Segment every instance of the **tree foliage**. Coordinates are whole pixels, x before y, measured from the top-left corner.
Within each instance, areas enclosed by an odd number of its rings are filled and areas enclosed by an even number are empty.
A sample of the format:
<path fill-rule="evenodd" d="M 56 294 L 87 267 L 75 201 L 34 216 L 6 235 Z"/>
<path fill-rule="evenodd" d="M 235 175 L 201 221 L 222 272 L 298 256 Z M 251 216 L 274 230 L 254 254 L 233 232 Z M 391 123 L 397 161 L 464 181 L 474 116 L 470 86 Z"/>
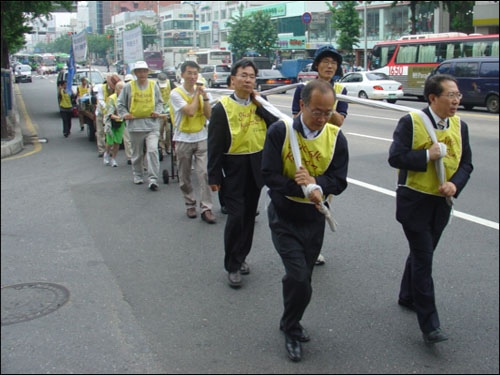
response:
<path fill-rule="evenodd" d="M 272 21 L 270 16 L 260 11 L 244 16 L 243 13 L 243 7 L 241 5 L 238 16 L 233 16 L 228 24 L 230 29 L 228 35 L 228 41 L 231 46 L 231 52 L 235 55 L 236 59 L 240 59 L 247 51 L 254 51 L 264 56 L 271 56 L 272 52 L 276 47 L 277 37 L 277 30 L 275 22 Z"/>
<path fill-rule="evenodd" d="M 25 44 L 24 34 L 32 32 L 32 28 L 28 26 L 28 22 L 41 16 L 47 16 L 58 7 L 62 7 L 67 10 L 71 10 L 72 1 L 1 1 L 1 11 L 2 15 L 1 32 L 2 56 L 2 60 L 1 64 L 2 68 L 9 68 L 9 54 L 14 53 L 23 47 Z"/>
<path fill-rule="evenodd" d="M 355 7 L 357 6 L 357 2 L 346 1 L 342 1 L 337 8 L 334 7 L 327 3 L 326 4 L 331 12 L 332 26 L 337 32 L 337 39 L 338 49 L 345 51 L 350 55 L 353 53 L 354 46 L 359 44 L 360 29 L 363 22 L 356 11 Z"/>

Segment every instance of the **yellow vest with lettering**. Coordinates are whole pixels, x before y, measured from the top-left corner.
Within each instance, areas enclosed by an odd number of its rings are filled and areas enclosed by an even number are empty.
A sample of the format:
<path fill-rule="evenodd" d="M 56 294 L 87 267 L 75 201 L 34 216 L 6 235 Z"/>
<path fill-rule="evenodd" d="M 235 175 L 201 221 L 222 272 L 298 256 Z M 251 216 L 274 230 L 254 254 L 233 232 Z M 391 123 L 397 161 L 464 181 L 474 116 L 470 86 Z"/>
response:
<path fill-rule="evenodd" d="M 336 95 L 341 94 L 344 88 L 344 87 L 342 84 L 335 82 L 333 86 L 333 90 L 335 91 Z M 335 110 L 337 109 L 338 102 L 337 98 L 335 101 L 332 109 Z M 314 81 L 307 81 L 306 84 L 307 84 Z"/>
<path fill-rule="evenodd" d="M 206 122 L 206 118 L 204 115 L 203 97 L 199 94 L 199 101 L 200 101 L 198 109 L 194 116 L 190 117 L 184 114 L 182 115 L 182 119 L 179 128 L 180 131 L 186 133 L 195 133 L 200 132 L 203 128 Z M 188 104 L 191 104 L 194 98 L 187 95 L 184 92 L 180 87 L 177 88 L 172 91 L 177 91 Z M 170 108 L 171 118 L 175 121 L 174 112 L 172 104 L 170 104 Z"/>
<path fill-rule="evenodd" d="M 70 95 L 64 89 L 60 89 L 61 99 L 60 104 L 59 102 L 60 107 L 65 108 L 72 108 L 72 105 Z"/>
<path fill-rule="evenodd" d="M 265 121 L 256 114 L 257 107 L 252 101 L 248 106 L 241 105 L 228 96 L 224 96 L 220 101 L 226 113 L 231 136 L 231 146 L 227 154 L 251 154 L 259 152 L 263 149 L 267 130 Z"/>
<path fill-rule="evenodd" d="M 148 79 L 148 87 L 144 90 L 140 90 L 138 86 L 137 81 L 133 80 L 135 81 L 131 81 L 131 103 L 130 112 L 134 117 L 138 118 L 142 118 L 149 117 L 155 111 L 154 81 Z"/>
<path fill-rule="evenodd" d="M 336 144 L 339 127 L 329 123 L 327 123 L 317 137 L 313 139 L 305 139 L 298 131 L 294 130 L 296 135 L 300 151 L 302 166 L 307 169 L 312 177 L 318 176 L 324 174 L 332 162 Z M 295 180 L 296 167 L 290 144 L 290 136 L 288 126 L 282 152 L 283 170 L 283 175 L 291 179 Z M 305 203 L 314 204 L 306 198 L 286 196 L 287 198 L 300 203 Z"/>
<path fill-rule="evenodd" d="M 436 130 L 436 135 L 439 142 L 446 144 L 447 148 L 447 154 L 443 159 L 446 175 L 446 182 L 450 179 L 457 170 L 460 162 L 462 151 L 462 144 L 460 119 L 457 115 L 449 118 L 449 127 L 445 130 Z M 420 172 L 408 170 L 407 178 L 404 186 L 420 192 L 438 196 L 443 196 L 439 191 L 440 182 L 437 175 L 434 161 L 428 161 L 426 172 Z M 420 116 L 414 113 L 410 113 L 413 121 L 413 141 L 412 150 L 428 149 L 432 144 L 431 139 Z"/>
<path fill-rule="evenodd" d="M 160 88 L 160 89 L 165 109 L 168 104 L 169 103 L 171 90 L 170 82 L 171 81 L 167 80 L 167 86 L 164 88 Z"/>

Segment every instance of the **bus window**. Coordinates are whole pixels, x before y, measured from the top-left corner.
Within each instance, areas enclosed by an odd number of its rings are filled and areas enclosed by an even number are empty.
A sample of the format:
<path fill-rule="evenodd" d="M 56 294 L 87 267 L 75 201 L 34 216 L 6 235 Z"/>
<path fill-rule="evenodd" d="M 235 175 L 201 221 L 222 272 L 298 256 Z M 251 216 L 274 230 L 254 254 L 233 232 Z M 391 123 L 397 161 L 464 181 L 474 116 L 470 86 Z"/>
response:
<path fill-rule="evenodd" d="M 396 58 L 396 63 L 399 64 L 407 64 L 416 63 L 417 59 L 417 56 L 418 46 L 414 45 L 401 45 Z"/>
<path fill-rule="evenodd" d="M 370 69 L 372 70 L 381 68 L 387 65 L 391 60 L 393 56 L 397 46 L 392 44 L 391 46 L 387 46 L 375 47 L 371 54 Z"/>
<path fill-rule="evenodd" d="M 499 41 L 497 40 L 492 43 L 492 51 L 491 56 L 495 57 L 499 57 Z"/>
<path fill-rule="evenodd" d="M 423 44 L 419 46 L 418 57 L 418 63 L 431 63 L 438 62 L 437 59 L 436 49 L 437 45 L 435 44 L 425 45 Z"/>

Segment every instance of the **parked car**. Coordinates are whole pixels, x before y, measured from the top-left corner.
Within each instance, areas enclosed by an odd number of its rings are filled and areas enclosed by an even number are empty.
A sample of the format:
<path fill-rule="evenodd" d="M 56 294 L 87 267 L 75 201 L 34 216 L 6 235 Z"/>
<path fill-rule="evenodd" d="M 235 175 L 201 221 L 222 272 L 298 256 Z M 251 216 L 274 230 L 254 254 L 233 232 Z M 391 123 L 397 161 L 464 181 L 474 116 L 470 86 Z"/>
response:
<path fill-rule="evenodd" d="M 472 109 L 475 106 L 486 106 L 489 112 L 495 113 L 499 112 L 499 57 L 473 57 L 467 58 L 450 59 L 444 61 L 430 74 L 449 74 L 457 78 L 459 90 L 463 96 L 460 103 L 468 110 Z"/>
<path fill-rule="evenodd" d="M 257 91 L 262 91 L 273 88 L 290 84 L 292 83 L 291 80 L 283 76 L 280 71 L 276 70 L 264 69 L 263 70 L 259 70 L 257 75 L 256 80 Z"/>
<path fill-rule="evenodd" d="M 396 101 L 404 96 L 403 87 L 400 82 L 390 79 L 386 74 L 378 72 L 353 72 L 346 75 L 338 81 L 347 89 L 347 95 L 354 96 L 365 99 L 384 99 L 391 103 L 395 103 Z"/>
<path fill-rule="evenodd" d="M 312 70 L 312 63 L 306 66 L 302 71 L 300 71 L 297 77 L 297 81 L 300 82 L 305 82 L 313 80 L 317 78 L 318 74 L 317 72 Z"/>
<path fill-rule="evenodd" d="M 14 74 L 15 76 L 15 81 L 16 83 L 23 82 L 32 82 L 32 71 L 30 66 L 29 65 L 19 64 L 20 65 L 16 65 Z"/>
<path fill-rule="evenodd" d="M 227 81 L 227 77 L 230 76 L 231 72 L 230 66 L 225 64 L 219 65 L 205 65 L 201 66 L 200 74 L 203 76 L 206 81 L 209 88 L 218 87 L 222 85 L 226 85 Z"/>

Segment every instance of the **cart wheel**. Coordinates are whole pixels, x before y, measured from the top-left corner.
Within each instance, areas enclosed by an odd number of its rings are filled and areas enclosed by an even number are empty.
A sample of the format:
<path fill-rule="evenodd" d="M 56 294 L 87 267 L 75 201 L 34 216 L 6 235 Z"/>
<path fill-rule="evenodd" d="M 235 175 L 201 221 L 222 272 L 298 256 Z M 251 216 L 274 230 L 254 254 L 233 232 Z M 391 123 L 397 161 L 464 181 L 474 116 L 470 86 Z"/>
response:
<path fill-rule="evenodd" d="M 168 184 L 169 182 L 169 175 L 167 170 L 163 170 L 163 178 L 164 184 Z"/>

